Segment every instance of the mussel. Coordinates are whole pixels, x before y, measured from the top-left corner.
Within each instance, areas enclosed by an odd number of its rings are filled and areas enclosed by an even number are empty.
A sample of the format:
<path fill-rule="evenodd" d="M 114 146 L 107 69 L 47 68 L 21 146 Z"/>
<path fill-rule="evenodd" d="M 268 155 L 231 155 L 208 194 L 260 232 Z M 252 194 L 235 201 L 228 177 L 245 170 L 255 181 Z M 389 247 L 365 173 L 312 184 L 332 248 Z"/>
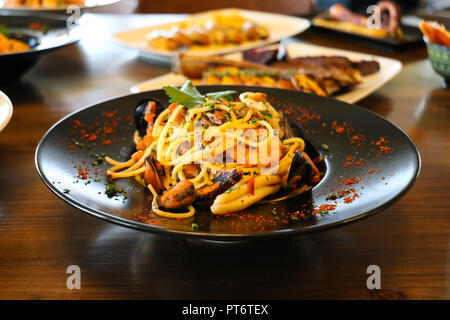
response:
<path fill-rule="evenodd" d="M 314 172 L 312 167 L 310 163 L 299 150 L 296 150 L 292 161 L 290 167 L 285 187 L 288 191 L 289 190 L 295 189 L 302 185 L 306 184 L 310 181 L 313 176 Z"/>
<path fill-rule="evenodd" d="M 140 136 L 142 137 L 146 135 L 146 132 L 148 125 L 147 121 L 145 120 L 145 116 L 147 105 L 148 107 L 149 102 L 155 102 L 156 106 L 155 114 L 155 118 L 165 109 L 164 105 L 159 101 L 158 100 L 153 98 L 151 99 L 147 98 L 139 102 L 135 110 L 134 115 L 134 119 L 136 128 L 138 131 Z"/>
<path fill-rule="evenodd" d="M 289 121 L 289 119 L 283 111 L 279 111 L 279 112 L 281 116 L 281 121 L 280 126 L 283 133 L 285 139 L 289 138 L 298 137 L 303 138 L 301 139 L 305 140 L 304 128 L 301 124 L 297 122 L 293 122 Z"/>
<path fill-rule="evenodd" d="M 158 205 L 164 208 L 169 209 L 178 209 L 190 204 L 191 204 L 195 201 L 196 195 L 195 191 L 194 184 L 188 180 L 183 180 L 172 187 L 166 191 L 161 195 L 157 199 Z"/>
<path fill-rule="evenodd" d="M 202 200 L 211 199 L 220 194 L 224 192 L 230 188 L 235 184 L 240 181 L 243 175 L 242 171 L 235 169 L 227 169 L 223 168 L 213 180 L 211 185 L 204 186 L 196 191 L 197 199 Z"/>

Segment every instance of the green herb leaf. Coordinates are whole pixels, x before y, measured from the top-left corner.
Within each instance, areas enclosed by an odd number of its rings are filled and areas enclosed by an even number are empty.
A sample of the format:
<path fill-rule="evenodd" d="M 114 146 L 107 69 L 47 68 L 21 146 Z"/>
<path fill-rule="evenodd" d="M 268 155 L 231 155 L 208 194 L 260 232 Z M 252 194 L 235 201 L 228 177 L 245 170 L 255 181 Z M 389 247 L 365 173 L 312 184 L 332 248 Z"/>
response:
<path fill-rule="evenodd" d="M 233 99 L 231 95 L 237 92 L 231 90 L 219 92 L 209 93 L 205 96 L 201 95 L 191 81 L 187 81 L 180 89 L 170 86 L 163 87 L 166 93 L 170 98 L 170 103 L 177 103 L 186 107 L 186 108 L 190 108 L 195 106 L 206 102 L 206 97 L 215 100 L 222 98 L 229 100 Z"/>
<path fill-rule="evenodd" d="M 192 83 L 192 82 L 188 80 L 183 85 L 180 90 L 187 94 L 191 95 L 191 96 L 199 98 L 203 98 L 203 97 L 200 93 Z"/>
<path fill-rule="evenodd" d="M 226 91 L 222 91 L 218 92 L 208 93 L 206 96 L 209 98 L 213 100 L 217 100 L 221 98 L 223 98 L 229 101 L 232 100 L 232 95 L 236 93 L 236 91 L 232 90 L 228 90 Z"/>
<path fill-rule="evenodd" d="M 186 108 L 190 108 L 205 102 L 205 98 L 200 95 L 193 95 L 187 92 L 192 92 L 188 86 L 186 89 L 185 85 L 180 89 L 170 86 L 163 87 L 166 93 L 170 98 L 169 102 L 173 103 L 177 103 L 186 107 Z M 185 91 L 182 90 L 184 87 Z"/>

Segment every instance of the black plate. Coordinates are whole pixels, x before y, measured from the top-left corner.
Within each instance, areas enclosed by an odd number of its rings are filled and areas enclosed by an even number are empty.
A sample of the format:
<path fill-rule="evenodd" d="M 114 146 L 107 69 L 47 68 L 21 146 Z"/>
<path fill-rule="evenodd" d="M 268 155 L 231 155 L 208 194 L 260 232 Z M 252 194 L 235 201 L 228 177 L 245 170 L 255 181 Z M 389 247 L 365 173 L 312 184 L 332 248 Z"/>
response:
<path fill-rule="evenodd" d="M 347 38 L 352 41 L 356 41 L 362 44 L 368 45 L 370 46 L 372 44 L 380 48 L 387 48 L 397 50 L 403 50 L 415 46 L 417 46 L 424 43 L 422 39 L 422 34 L 418 28 L 403 24 L 402 24 L 401 28 L 404 35 L 404 39 L 400 40 L 388 37 L 382 38 L 371 37 L 356 33 L 353 33 L 338 29 L 319 25 L 314 23 L 314 20 L 312 20 L 312 24 L 313 28 L 327 32 L 337 35 L 342 35 L 343 38 Z"/>
<path fill-rule="evenodd" d="M 66 17 L 52 16 L 43 14 L 35 16 L 30 16 L 18 14 L 5 15 L 3 12 L 0 16 L 0 25 L 5 25 L 10 32 L 12 38 L 24 41 L 32 47 L 28 51 L 5 54 L 0 54 L 0 68 L 2 71 L 2 76 L 0 82 L 7 83 L 17 79 L 30 69 L 37 61 L 41 55 L 56 49 L 73 43 L 79 40 L 80 29 L 76 24 L 69 30 L 66 23 Z M 30 23 L 37 23 L 44 27 L 38 30 L 29 28 Z"/>
<path fill-rule="evenodd" d="M 324 176 L 321 182 L 306 194 L 283 201 L 275 205 L 270 203 L 249 208 L 243 213 L 227 217 L 214 217 L 207 208 L 199 208 L 194 220 L 178 221 L 158 218 L 145 221 L 150 200 L 147 192 L 132 179 L 123 179 L 117 182 L 118 186 L 127 191 L 128 199 L 121 196 L 114 200 L 104 194 L 106 180 L 102 173 L 95 176 L 93 168 L 106 171 L 107 164 L 95 166 L 90 165 L 95 159 L 90 155 L 104 153 L 115 159 L 126 160 L 134 150 L 133 135 L 134 127 L 130 118 L 136 105 L 145 98 L 155 98 L 165 103 L 169 100 L 162 90 L 158 90 L 130 95 L 103 102 L 68 115 L 57 123 L 45 134 L 36 150 L 36 166 L 43 181 L 61 199 L 87 213 L 114 223 L 144 231 L 217 240 L 233 240 L 292 235 L 319 230 L 352 221 L 380 211 L 400 198 L 412 185 L 419 173 L 420 159 L 418 151 L 407 135 L 394 125 L 381 117 L 363 108 L 335 100 L 294 91 L 270 88 L 235 86 L 199 86 L 199 91 L 203 93 L 222 90 L 251 91 L 262 91 L 272 98 L 274 106 L 289 113 L 294 123 L 301 122 L 311 151 L 318 150 L 325 158 Z M 303 211 L 325 204 L 336 204 L 331 200 L 325 200 L 330 193 L 351 189 L 356 189 L 339 200 L 334 211 L 318 213 L 306 221 L 287 216 L 298 210 Z M 89 180 L 77 179 L 79 165 L 90 170 Z M 98 135 L 94 145 L 80 138 L 83 134 L 90 134 L 95 131 Z M 351 185 L 344 185 L 342 178 L 362 177 L 361 181 Z M 109 134 L 103 130 L 110 127 L 116 118 L 115 131 Z M 192 222 L 198 223 L 198 230 L 192 230 Z M 389 142 L 377 145 L 381 137 Z M 329 145 L 329 151 L 323 150 L 323 144 Z M 350 202 L 355 192 L 359 195 Z M 75 147 L 81 142 L 84 147 Z M 354 165 L 349 165 L 351 156 Z"/>

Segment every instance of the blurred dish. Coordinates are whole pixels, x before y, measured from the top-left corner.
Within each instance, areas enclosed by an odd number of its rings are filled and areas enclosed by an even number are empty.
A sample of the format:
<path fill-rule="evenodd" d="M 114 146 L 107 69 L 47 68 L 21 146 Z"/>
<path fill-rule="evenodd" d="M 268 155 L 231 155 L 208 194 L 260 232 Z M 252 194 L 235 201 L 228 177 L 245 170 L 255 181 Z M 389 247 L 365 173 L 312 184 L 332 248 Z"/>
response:
<path fill-rule="evenodd" d="M 15 39 L 14 37 L 6 27 L 2 26 L 0 26 L 0 54 L 6 54 L 26 51 L 30 49 L 30 45 L 21 39 L 22 40 Z"/>
<path fill-rule="evenodd" d="M 428 40 L 431 43 L 440 45 L 450 47 L 450 32 L 446 30 L 445 26 L 436 22 L 424 21 L 422 20 L 419 26 L 420 29 L 424 35 Z"/>
<path fill-rule="evenodd" d="M 204 48 L 217 47 L 232 45 L 239 45 L 269 38 L 270 34 L 269 30 L 258 22 L 243 17 L 236 9 L 215 11 L 210 13 L 204 17 L 188 19 L 179 23 L 170 30 L 163 28 L 152 31 L 147 37 L 147 43 L 149 47 L 161 50 L 173 51 L 180 49 L 200 50 Z"/>
<path fill-rule="evenodd" d="M 38 12 L 42 12 L 65 13 L 70 6 L 75 6 L 83 10 L 96 8 L 113 4 L 118 2 L 121 0 L 0 0 L 0 11 L 21 12 L 33 13 Z"/>
<path fill-rule="evenodd" d="M 444 25 L 440 25 L 435 22 L 430 22 L 422 21 L 419 26 L 422 31 L 424 35 L 424 40 L 427 46 L 428 55 L 434 70 L 445 79 L 446 83 L 450 83 L 450 32 L 447 31 Z"/>
<path fill-rule="evenodd" d="M 13 112 L 13 108 L 12 104 L 10 100 L 4 93 L 0 91 L 0 131 L 1 131 L 5 128 L 9 121 L 11 117 Z"/>
<path fill-rule="evenodd" d="M 181 51 L 191 53 L 206 55 L 217 55 L 254 48 L 273 43 L 285 38 L 293 36 L 307 29 L 310 25 L 309 21 L 305 19 L 283 15 L 238 9 L 224 9 L 195 14 L 182 21 L 120 32 L 113 36 L 120 44 L 132 48 L 137 49 L 142 56 L 149 59 L 167 63 Z M 194 26 L 203 25 L 202 29 L 195 28 L 197 36 L 205 40 L 203 45 L 198 45 L 200 39 L 195 46 L 179 46 L 180 37 L 176 37 L 176 42 L 174 30 L 182 30 Z M 256 32 L 255 37 L 250 37 L 254 40 L 241 42 L 244 38 L 241 31 L 237 32 L 235 19 L 231 19 L 231 23 L 226 19 L 221 18 L 217 20 L 217 16 L 222 17 L 227 17 L 227 15 L 236 15 L 239 17 L 237 25 L 241 26 L 244 20 L 250 23 L 249 25 L 264 31 Z M 212 29 L 206 35 L 204 26 L 210 21 L 211 17 L 216 17 L 215 20 L 222 24 L 222 28 Z M 148 37 L 154 33 L 162 35 L 169 33 L 170 37 L 160 37 L 160 43 L 156 42 L 156 46 L 149 45 Z M 223 39 L 223 44 L 217 44 L 218 39 Z M 170 46 L 165 39 L 170 39 Z M 234 28 L 229 27 L 234 24 Z M 233 40 L 228 39 L 240 38 Z M 255 22 L 252 26 L 251 22 Z"/>
<path fill-rule="evenodd" d="M 399 61 L 387 58 L 354 52 L 341 50 L 301 43 L 289 43 L 285 45 L 287 53 L 291 60 L 297 63 L 303 62 L 301 57 L 317 57 L 319 66 L 313 68 L 320 73 L 324 73 L 324 67 L 320 65 L 322 57 L 326 61 L 329 57 L 343 57 L 336 60 L 350 59 L 349 61 L 359 62 L 361 61 L 376 62 L 379 66 L 379 71 L 366 76 L 362 76 L 359 83 L 356 83 L 345 91 L 334 93 L 332 96 L 344 102 L 353 103 L 360 100 L 376 90 L 395 76 L 402 69 L 402 65 Z M 182 74 L 176 73 L 170 73 L 160 77 L 152 79 L 137 85 L 131 88 L 131 92 L 139 92 L 161 88 L 162 86 L 167 85 L 180 86 L 189 78 Z M 224 58 L 234 61 L 242 62 L 244 53 L 227 54 Z M 203 68 L 202 58 L 195 59 L 198 64 L 190 63 L 186 64 L 195 69 Z M 242 68 L 256 67 L 253 63 L 243 62 Z M 272 70 L 266 66 L 258 66 L 258 70 L 270 72 Z M 272 46 L 266 47 L 263 50 L 272 50 L 278 48 L 277 44 Z M 331 82 L 332 79 L 328 79 L 320 80 L 321 81 L 327 81 L 335 86 L 335 81 Z M 336 77 L 331 70 L 331 67 L 326 73 Z M 215 57 L 203 59 L 207 62 L 211 59 L 216 59 Z M 285 83 L 285 88 L 289 88 L 289 83 Z M 337 67 L 335 73 L 341 73 Z M 193 82 L 199 85 L 202 81 Z M 221 57 L 216 61 L 223 61 Z M 272 86 L 279 86 L 278 82 Z M 331 88 L 331 92 L 335 89 Z M 327 96 L 329 92 L 325 92 Z M 346 77 L 351 80 L 351 77 Z M 347 62 L 345 63 L 347 69 Z M 337 86 L 338 89 L 342 87 Z M 333 60 L 333 58 L 328 59 Z"/>
<path fill-rule="evenodd" d="M 186 76 L 196 83 L 201 84 L 253 85 L 275 87 L 300 91 L 325 96 L 329 96 L 349 90 L 362 81 L 364 72 L 364 76 L 379 72 L 379 63 L 373 60 L 369 61 L 354 61 L 342 56 L 307 56 L 291 58 L 286 55 L 281 60 L 268 61 L 264 64 L 256 63 L 265 60 L 263 56 L 282 52 L 278 48 L 261 50 L 250 50 L 243 53 L 244 62 L 218 57 L 210 57 L 180 54 L 178 66 L 178 72 Z"/>
<path fill-rule="evenodd" d="M 56 17 L 43 15 L 29 16 L 22 14 L 0 14 L 0 24 L 3 30 L 7 30 L 8 38 L 18 40 L 26 44 L 28 48 L 23 47 L 24 50 L 0 54 L 0 68 L 2 71 L 2 78 L 0 82 L 10 82 L 18 78 L 32 67 L 37 61 L 41 55 L 56 49 L 76 42 L 79 38 L 79 28 L 76 24 L 69 30 L 66 24 L 66 19 L 63 17 Z"/>
<path fill-rule="evenodd" d="M 389 1 L 381 1 L 377 3 L 379 9 L 381 20 L 378 28 L 367 27 L 373 22 L 370 18 L 350 11 L 341 4 L 336 4 L 332 6 L 325 12 L 313 18 L 312 23 L 314 27 L 332 31 L 364 39 L 369 39 L 376 42 L 392 46 L 399 47 L 410 44 L 421 42 L 420 33 L 418 29 L 413 27 L 402 24 L 401 14 L 402 14 L 400 7 L 395 2 Z"/>

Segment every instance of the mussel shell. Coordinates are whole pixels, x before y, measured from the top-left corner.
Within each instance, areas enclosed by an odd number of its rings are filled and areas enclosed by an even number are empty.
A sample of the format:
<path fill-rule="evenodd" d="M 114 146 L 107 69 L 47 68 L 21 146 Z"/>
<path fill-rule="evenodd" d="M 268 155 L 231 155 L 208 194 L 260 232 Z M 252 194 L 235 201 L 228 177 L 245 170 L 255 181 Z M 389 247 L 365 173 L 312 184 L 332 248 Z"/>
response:
<path fill-rule="evenodd" d="M 280 125 L 282 132 L 283 130 L 284 138 L 286 139 L 295 137 L 299 137 L 305 140 L 305 133 L 304 135 L 305 130 L 303 126 L 299 123 L 297 122 L 293 122 L 289 121 L 289 117 L 285 116 L 287 115 L 281 111 L 279 111 L 281 118 L 282 123 Z"/>
<path fill-rule="evenodd" d="M 156 116 L 158 116 L 165 108 L 163 104 L 159 101 L 156 99 L 147 98 L 139 102 L 136 108 L 135 107 L 134 117 L 135 125 L 141 137 L 145 136 L 148 124 L 145 120 L 145 110 L 147 106 L 150 101 L 154 101 L 156 104 Z"/>
<path fill-rule="evenodd" d="M 313 172 L 312 168 L 310 164 L 299 150 L 296 150 L 292 161 L 290 167 L 287 182 L 289 188 L 294 188 L 301 185 L 306 184 L 309 182 L 312 176 Z M 300 180 L 297 178 L 300 177 Z"/>

